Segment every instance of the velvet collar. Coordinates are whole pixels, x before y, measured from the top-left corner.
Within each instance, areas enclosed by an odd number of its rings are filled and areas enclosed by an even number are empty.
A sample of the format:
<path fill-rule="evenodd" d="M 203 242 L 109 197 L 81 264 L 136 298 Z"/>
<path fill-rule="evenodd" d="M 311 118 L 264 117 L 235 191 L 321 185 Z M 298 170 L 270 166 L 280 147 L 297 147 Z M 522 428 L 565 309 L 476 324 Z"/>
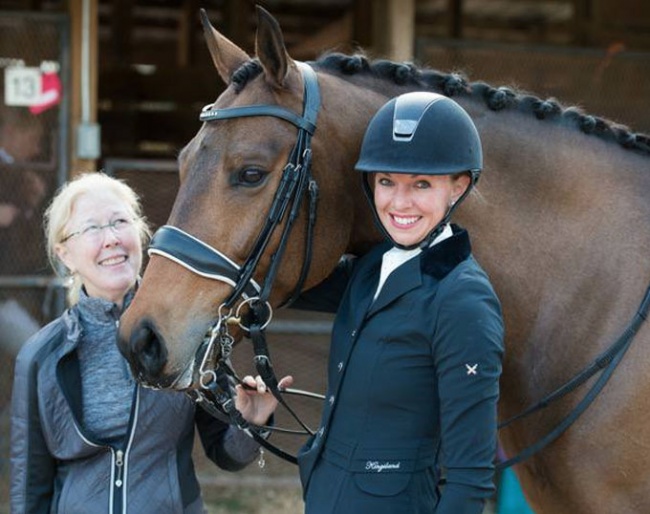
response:
<path fill-rule="evenodd" d="M 466 230 L 456 225 L 452 224 L 453 234 L 452 236 L 427 249 L 422 252 L 420 264 L 422 273 L 432 276 L 440 281 L 459 264 L 470 256 L 471 252 L 471 246 L 468 234 Z"/>

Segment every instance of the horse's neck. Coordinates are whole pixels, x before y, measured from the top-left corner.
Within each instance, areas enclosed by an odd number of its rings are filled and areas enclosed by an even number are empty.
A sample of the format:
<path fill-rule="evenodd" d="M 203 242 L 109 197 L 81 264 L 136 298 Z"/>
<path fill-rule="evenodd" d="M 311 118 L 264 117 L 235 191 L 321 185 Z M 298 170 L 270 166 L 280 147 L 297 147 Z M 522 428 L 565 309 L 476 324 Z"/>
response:
<path fill-rule="evenodd" d="M 616 338 L 636 311 L 650 279 L 650 232 L 647 228 L 650 217 L 650 159 L 593 136 L 586 136 L 575 129 L 537 120 L 532 115 L 485 112 L 477 120 L 484 144 L 485 169 L 478 186 L 479 192 L 464 205 L 459 220 L 471 231 L 475 255 L 488 272 L 503 303 L 510 362 L 517 363 L 514 371 L 520 398 L 529 393 L 533 397 L 547 391 L 549 382 L 556 384 L 574 374 Z"/>

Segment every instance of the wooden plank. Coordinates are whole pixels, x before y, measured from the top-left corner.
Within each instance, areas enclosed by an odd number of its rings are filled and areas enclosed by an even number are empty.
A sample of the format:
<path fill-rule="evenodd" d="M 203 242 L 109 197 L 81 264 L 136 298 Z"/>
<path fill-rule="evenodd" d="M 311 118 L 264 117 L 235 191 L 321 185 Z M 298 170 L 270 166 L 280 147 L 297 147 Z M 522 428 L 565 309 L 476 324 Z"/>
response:
<path fill-rule="evenodd" d="M 117 104 L 147 102 L 172 102 L 183 104 L 202 103 L 206 104 L 215 100 L 225 87 L 208 57 L 204 65 L 199 67 L 177 68 L 179 67 L 158 68 L 150 74 L 143 74 L 130 67 L 116 67 L 100 70 L 100 97 L 102 101 L 109 100 Z"/>

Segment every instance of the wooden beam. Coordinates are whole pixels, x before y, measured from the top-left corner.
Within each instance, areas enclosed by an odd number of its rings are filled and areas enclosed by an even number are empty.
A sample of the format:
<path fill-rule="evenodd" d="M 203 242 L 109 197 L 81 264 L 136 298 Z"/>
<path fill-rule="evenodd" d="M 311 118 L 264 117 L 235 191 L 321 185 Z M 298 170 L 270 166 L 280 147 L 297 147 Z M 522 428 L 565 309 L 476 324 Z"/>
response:
<path fill-rule="evenodd" d="M 391 35 L 389 51 L 389 57 L 399 61 L 412 61 L 414 57 L 415 33 L 415 0 L 390 0 L 389 5 L 389 15 L 393 21 L 391 25 Z"/>
<path fill-rule="evenodd" d="M 197 29 L 197 22 L 199 9 L 198 0 L 189 0 L 183 3 L 179 13 L 178 39 L 177 56 L 177 63 L 178 67 L 184 68 L 194 64 L 194 34 Z"/>
<path fill-rule="evenodd" d="M 462 37 L 463 18 L 462 7 L 462 0 L 448 0 L 448 30 L 450 38 L 461 39 Z"/>
<path fill-rule="evenodd" d="M 415 29 L 415 0 L 376 0 L 373 4 L 373 48 L 379 54 L 387 58 L 399 61 L 412 61 L 414 53 Z"/>
<path fill-rule="evenodd" d="M 577 45 L 584 46 L 591 44 L 591 36 L 593 20 L 593 6 L 591 0 L 573 0 L 573 43 Z"/>
<path fill-rule="evenodd" d="M 68 6 L 70 18 L 71 42 L 71 55 L 70 132 L 70 176 L 74 175 L 80 172 L 96 170 L 97 163 L 96 159 L 82 159 L 77 156 L 77 134 L 82 121 L 90 123 L 96 123 L 97 117 L 98 34 L 98 0 L 69 0 Z M 87 24 L 84 31 L 84 7 L 89 10 L 85 13 Z"/>
<path fill-rule="evenodd" d="M 373 0 L 354 0 L 353 5 L 353 26 L 352 39 L 361 49 L 370 50 L 373 48 L 373 24 L 372 20 L 373 16 Z"/>
<path fill-rule="evenodd" d="M 253 12 L 254 2 L 242 2 L 239 0 L 226 0 L 224 7 L 224 17 L 225 27 L 219 27 L 228 38 L 235 42 L 244 50 L 251 55 L 254 51 L 254 32 L 250 22 L 253 16 Z"/>
<path fill-rule="evenodd" d="M 111 32 L 112 36 L 111 41 L 111 57 L 113 62 L 128 63 L 132 62 L 133 50 L 132 46 L 134 25 L 133 18 L 133 14 L 134 0 L 113 0 L 111 3 Z"/>

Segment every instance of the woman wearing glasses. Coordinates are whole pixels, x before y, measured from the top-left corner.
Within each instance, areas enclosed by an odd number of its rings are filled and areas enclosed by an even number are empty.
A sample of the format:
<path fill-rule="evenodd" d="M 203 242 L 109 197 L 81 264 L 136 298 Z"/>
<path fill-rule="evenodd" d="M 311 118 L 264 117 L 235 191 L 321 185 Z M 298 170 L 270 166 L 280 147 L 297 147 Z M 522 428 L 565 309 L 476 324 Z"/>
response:
<path fill-rule="evenodd" d="M 237 471 L 253 461 L 260 450 L 257 444 L 241 431 L 207 415 L 183 393 L 156 391 L 139 387 L 114 343 L 119 317 L 132 298 L 142 261 L 142 245 L 150 235 L 136 195 L 125 183 L 99 173 L 88 173 L 68 183 L 56 194 L 44 217 L 49 256 L 55 270 L 65 269 L 69 279 L 69 309 L 26 342 L 17 359 L 12 400 L 11 453 L 11 513 L 63 513 L 203 513 L 203 506 L 191 455 L 196 425 L 207 456 L 223 469 Z M 238 390 L 237 407 L 249 422 L 260 425 L 266 423 L 277 403 L 252 376 L 245 378 L 252 391 Z"/>

